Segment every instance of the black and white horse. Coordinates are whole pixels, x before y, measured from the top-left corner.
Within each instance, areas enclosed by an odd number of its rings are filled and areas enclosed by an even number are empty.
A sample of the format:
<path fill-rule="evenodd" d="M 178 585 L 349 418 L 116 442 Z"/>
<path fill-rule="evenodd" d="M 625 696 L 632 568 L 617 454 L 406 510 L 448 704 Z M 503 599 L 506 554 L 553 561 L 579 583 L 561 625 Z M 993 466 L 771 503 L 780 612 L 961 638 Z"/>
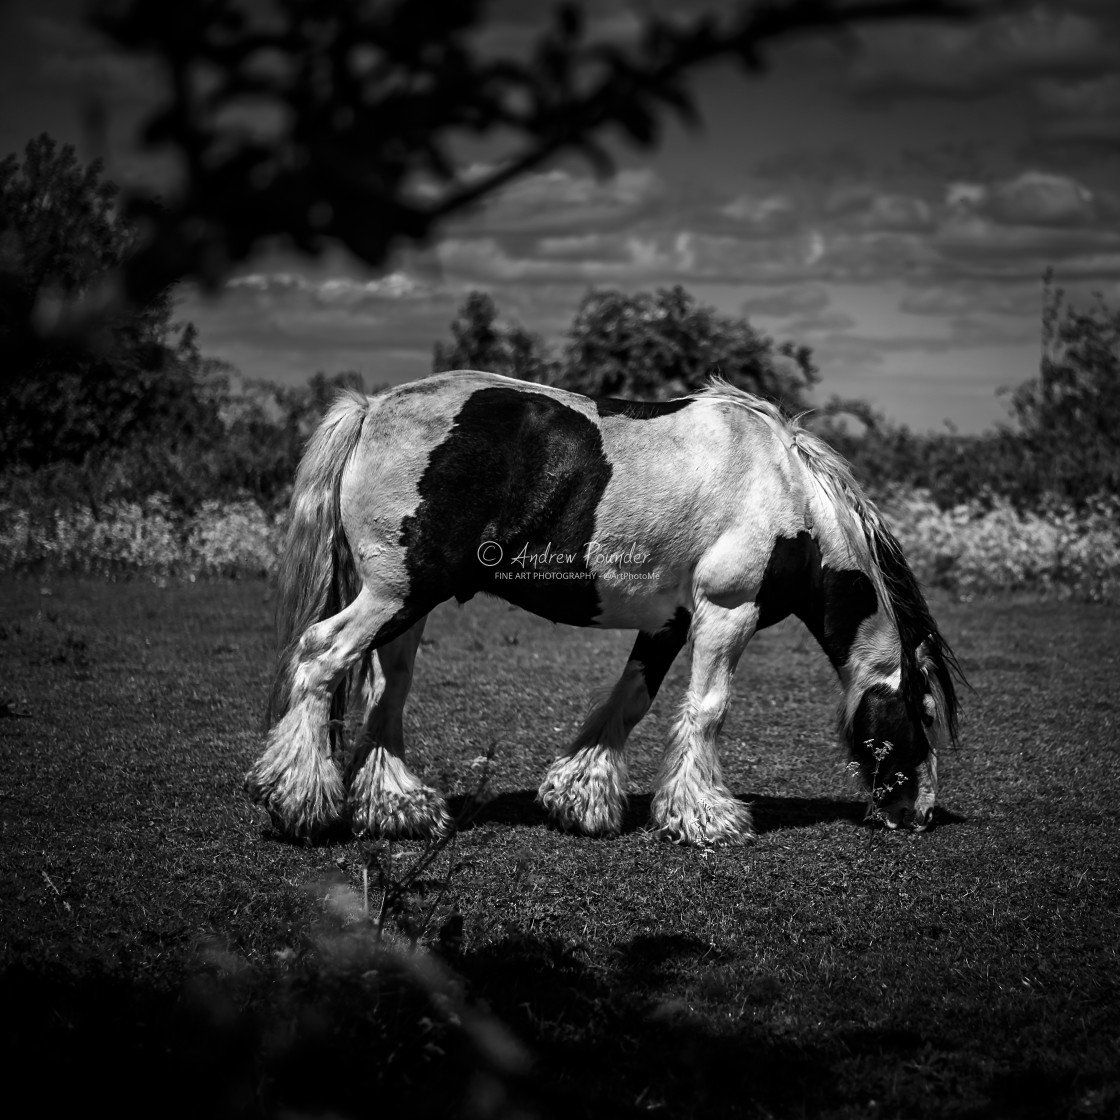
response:
<path fill-rule="evenodd" d="M 405 763 L 402 718 L 425 618 L 438 603 L 489 592 L 555 622 L 639 631 L 621 676 L 544 778 L 538 797 L 556 824 L 593 835 L 619 831 L 626 797 L 625 740 L 648 709 L 675 656 L 690 643 L 691 677 L 656 779 L 651 823 L 666 839 L 697 844 L 736 842 L 753 835 L 750 811 L 724 783 L 716 748 L 736 666 L 754 632 L 793 614 L 804 622 L 835 666 L 842 689 L 840 736 L 886 824 L 926 828 L 936 799 L 938 755 L 956 734 L 955 661 L 894 538 L 837 453 L 765 401 L 718 382 L 689 397 L 656 404 L 600 400 L 484 372 L 456 371 L 401 386 L 375 398 L 347 392 L 334 405 L 309 444 L 297 476 L 280 576 L 280 624 L 287 644 L 276 667 L 266 748 L 247 776 L 247 790 L 286 835 L 306 840 L 347 818 L 357 834 L 423 836 L 439 832 L 448 820 L 442 796 L 419 781 Z M 336 760 L 352 667 L 374 654 L 376 686 L 362 732 L 345 773 Z"/>

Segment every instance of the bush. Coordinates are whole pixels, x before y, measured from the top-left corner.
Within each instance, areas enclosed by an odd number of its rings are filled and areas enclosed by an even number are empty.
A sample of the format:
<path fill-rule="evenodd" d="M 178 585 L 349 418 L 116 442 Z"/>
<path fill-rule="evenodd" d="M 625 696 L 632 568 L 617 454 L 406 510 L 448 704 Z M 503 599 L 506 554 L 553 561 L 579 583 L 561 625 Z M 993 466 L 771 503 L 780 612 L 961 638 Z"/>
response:
<path fill-rule="evenodd" d="M 282 539 L 277 518 L 271 517 L 253 502 L 243 501 L 224 504 L 212 501 L 203 504 L 188 524 L 185 549 L 192 574 L 216 576 L 267 575 L 276 563 Z"/>
<path fill-rule="evenodd" d="M 920 580 L 963 593 L 1027 591 L 1049 595 L 1069 595 L 1092 601 L 1120 601 L 1120 499 L 1111 496 L 1088 502 L 1080 512 L 1052 501 L 1035 513 L 1017 510 L 1007 498 L 992 496 L 942 510 L 926 490 L 898 491 L 884 503 L 884 510 Z"/>
<path fill-rule="evenodd" d="M 140 574 L 161 577 L 232 576 L 262 576 L 272 570 L 283 537 L 282 519 L 271 517 L 251 502 L 205 502 L 194 515 L 175 515 L 167 498 L 157 494 L 143 502 L 106 502 L 97 518 L 83 506 L 32 510 L 0 501 L 0 570 L 64 572 L 102 576 Z"/>

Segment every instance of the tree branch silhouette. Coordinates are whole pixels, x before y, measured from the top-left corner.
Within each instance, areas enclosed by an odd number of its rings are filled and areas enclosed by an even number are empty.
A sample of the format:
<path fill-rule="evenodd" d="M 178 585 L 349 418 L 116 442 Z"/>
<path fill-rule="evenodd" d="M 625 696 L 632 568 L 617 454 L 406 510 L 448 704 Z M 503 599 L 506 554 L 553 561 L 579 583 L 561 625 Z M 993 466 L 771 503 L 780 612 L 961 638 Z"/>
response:
<path fill-rule="evenodd" d="M 375 4 L 345 0 L 232 0 L 104 0 L 95 7 L 94 23 L 122 48 L 159 62 L 169 76 L 169 99 L 150 114 L 142 131 L 147 146 L 167 148 L 181 156 L 182 183 L 168 203 L 133 195 L 128 213 L 145 228 L 144 242 L 123 268 L 124 291 L 139 304 L 174 281 L 189 277 L 213 288 L 267 240 L 279 237 L 307 255 L 337 243 L 373 268 L 382 267 L 396 247 L 427 240 L 438 227 L 561 153 L 579 152 L 601 174 L 614 166 L 602 140 L 614 128 L 639 147 L 654 147 L 668 114 L 694 125 L 699 118 L 686 80 L 702 65 L 730 57 L 752 71 L 763 67 L 763 49 L 789 36 L 920 17 L 963 18 L 976 14 L 976 0 L 776 0 L 742 4 L 728 21 L 703 10 L 683 22 L 649 15 L 629 46 L 591 40 L 582 4 L 566 3 L 520 58 L 488 52 L 478 39 L 487 6 L 480 0 L 400 0 Z M 463 139 L 501 134 L 510 150 L 498 166 L 464 182 L 454 150 Z"/>
<path fill-rule="evenodd" d="M 140 123 L 141 144 L 177 157 L 180 175 L 165 199 L 144 191 L 123 192 L 114 215 L 129 236 L 129 253 L 76 284 L 29 305 L 17 254 L 0 254 L 0 373 L 30 369 L 58 344 L 86 346 L 108 319 L 151 304 L 184 279 L 215 291 L 237 266 L 277 240 L 309 257 L 339 245 L 375 270 L 384 267 L 398 247 L 429 241 L 440 227 L 556 157 L 576 153 L 602 175 L 615 167 L 605 139 L 612 130 L 640 149 L 657 146 L 666 119 L 700 123 L 688 81 L 703 65 L 732 58 L 750 72 L 764 68 L 765 49 L 782 40 L 816 31 L 842 35 L 854 26 L 921 18 L 965 19 L 1018 0 L 746 0 L 722 20 L 703 6 L 687 19 L 646 15 L 628 43 L 593 38 L 583 3 L 563 3 L 525 49 L 500 51 L 485 43 L 487 0 L 177 0 L 91 0 L 90 21 L 120 49 L 153 63 L 165 78 L 163 93 Z M 491 166 L 464 173 L 464 145 L 480 138 L 498 141 L 504 154 Z M 0 206 L 0 247 L 22 236 L 17 219 Z"/>

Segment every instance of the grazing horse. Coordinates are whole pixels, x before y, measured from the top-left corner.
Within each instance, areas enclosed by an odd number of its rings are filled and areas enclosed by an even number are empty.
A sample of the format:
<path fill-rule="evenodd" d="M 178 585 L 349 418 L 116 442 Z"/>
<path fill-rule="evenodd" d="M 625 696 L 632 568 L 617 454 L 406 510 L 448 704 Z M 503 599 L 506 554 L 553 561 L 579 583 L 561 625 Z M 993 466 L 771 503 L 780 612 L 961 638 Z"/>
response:
<path fill-rule="evenodd" d="M 688 397 L 661 403 L 602 400 L 478 371 L 455 371 L 400 386 L 376 397 L 342 393 L 316 431 L 299 468 L 279 580 L 279 622 L 286 645 L 276 667 L 266 748 L 245 779 L 248 791 L 287 836 L 309 840 L 344 819 L 360 835 L 437 835 L 449 822 L 443 798 L 414 775 L 405 763 L 402 717 L 426 615 L 441 602 L 489 592 L 557 623 L 638 630 L 630 657 L 609 695 L 590 712 L 568 750 L 551 765 L 537 796 L 556 825 L 594 835 L 619 832 L 626 798 L 625 744 L 684 644 L 691 644 L 691 676 L 656 779 L 651 822 L 662 837 L 686 844 L 732 843 L 753 837 L 750 809 L 724 783 L 716 748 L 736 666 L 754 632 L 794 614 L 805 623 L 837 670 L 842 690 L 839 730 L 881 818 L 891 827 L 926 828 L 935 802 L 938 754 L 956 735 L 955 661 L 894 538 L 837 453 L 770 404 L 719 381 Z M 378 661 L 373 700 L 345 774 L 336 762 L 353 666 Z"/>

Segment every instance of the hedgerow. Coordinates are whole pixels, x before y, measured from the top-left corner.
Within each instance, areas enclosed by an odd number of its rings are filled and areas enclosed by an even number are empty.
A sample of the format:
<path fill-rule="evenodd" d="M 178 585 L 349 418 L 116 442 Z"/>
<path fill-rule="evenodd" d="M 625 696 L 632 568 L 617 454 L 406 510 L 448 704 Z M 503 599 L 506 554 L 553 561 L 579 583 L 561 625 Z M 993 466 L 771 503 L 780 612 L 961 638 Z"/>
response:
<path fill-rule="evenodd" d="M 1050 501 L 1033 511 L 1017 509 L 1008 499 L 995 496 L 942 509 L 926 491 L 898 491 L 883 504 L 888 517 L 914 569 L 924 582 L 964 594 L 1018 591 L 1071 596 L 1091 601 L 1120 601 L 1120 499 L 1114 496 L 1098 497 L 1078 510 Z"/>
<path fill-rule="evenodd" d="M 167 498 L 157 494 L 141 502 L 115 501 L 106 503 L 96 516 L 86 507 L 58 507 L 47 510 L 32 510 L 0 501 L 0 570 L 67 572 L 100 576 L 145 575 L 157 577 L 196 578 L 202 576 L 252 577 L 268 575 L 275 564 L 283 534 L 283 516 L 269 514 L 252 501 L 203 502 L 194 513 L 175 515 Z"/>
<path fill-rule="evenodd" d="M 963 594 L 1024 591 L 1049 596 L 1069 596 L 1091 601 L 1120 601 L 1120 498 L 1103 496 L 1077 510 L 1052 501 L 1035 511 L 1018 510 L 1009 500 L 995 496 L 942 509 L 926 490 L 895 490 L 883 502 L 884 511 L 917 575 L 927 584 Z M 67 572 L 112 577 L 131 575 L 178 578 L 267 576 L 274 568 L 282 542 L 286 515 L 268 513 L 253 501 L 204 502 L 192 513 L 177 512 L 165 496 L 156 495 L 142 502 L 116 501 L 105 503 L 96 516 L 85 507 L 56 507 L 37 511 L 10 501 L 0 502 L 0 570 Z"/>

